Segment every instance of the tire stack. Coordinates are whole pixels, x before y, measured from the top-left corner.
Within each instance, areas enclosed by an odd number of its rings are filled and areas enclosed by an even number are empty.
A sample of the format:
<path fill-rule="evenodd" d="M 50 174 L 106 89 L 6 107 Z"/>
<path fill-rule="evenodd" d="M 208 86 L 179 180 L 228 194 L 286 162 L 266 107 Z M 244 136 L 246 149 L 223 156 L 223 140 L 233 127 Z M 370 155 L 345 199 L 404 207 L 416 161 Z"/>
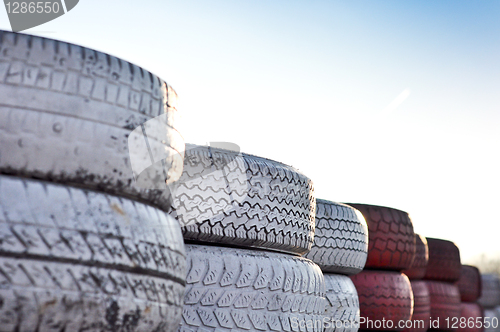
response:
<path fill-rule="evenodd" d="M 456 284 L 459 289 L 461 300 L 460 309 L 461 315 L 459 323 L 459 331 L 474 332 L 482 332 L 484 329 L 484 323 L 482 317 L 484 317 L 484 310 L 477 302 L 481 294 L 482 282 L 480 273 L 477 267 L 466 265 L 462 265 L 459 279 Z"/>
<path fill-rule="evenodd" d="M 362 204 L 347 204 L 359 210 L 367 221 L 369 238 L 368 247 L 368 255 L 365 270 L 358 274 L 350 277 L 356 287 L 359 297 L 361 321 L 360 329 L 367 330 L 401 331 L 406 327 L 400 325 L 400 321 L 406 322 L 411 319 L 413 307 L 413 296 L 410 281 L 401 271 L 409 268 L 414 258 L 416 249 L 413 225 L 408 213 L 395 209 L 386 207 Z"/>
<path fill-rule="evenodd" d="M 175 331 L 180 320 L 185 280 L 185 251 L 179 224 L 164 212 L 170 210 L 171 197 L 162 191 L 136 186 L 135 179 L 141 178 L 145 184 L 158 180 L 163 187 L 180 177 L 183 163 L 184 141 L 175 128 L 177 94 L 165 82 L 145 70 L 118 58 L 86 48 L 45 38 L 0 31 L 0 328 L 1 332 L 18 331 Z M 152 151 L 163 150 L 168 156 L 154 166 L 147 151 L 136 147 L 148 145 L 148 140 Z M 153 119 L 163 124 L 161 131 L 152 130 L 150 124 Z M 146 170 L 133 170 L 133 163 L 147 165 Z M 142 135 L 133 135 L 138 127 Z"/>
<path fill-rule="evenodd" d="M 187 281 L 183 312 L 179 330 L 183 332 L 221 331 L 323 331 L 323 317 L 325 309 L 325 282 L 320 268 L 308 259 L 300 257 L 312 248 L 315 223 L 315 199 L 311 180 L 291 167 L 271 160 L 227 150 L 206 146 L 187 145 L 183 172 L 175 193 L 174 212 L 181 226 L 186 243 L 187 259 Z"/>
<path fill-rule="evenodd" d="M 431 308 L 430 299 L 430 295 L 426 285 L 426 282 L 422 280 L 424 278 L 429 258 L 429 251 L 426 238 L 418 234 L 415 234 L 416 250 L 415 257 L 410 268 L 402 272 L 407 275 L 410 280 L 414 299 L 414 306 L 411 320 L 412 322 L 411 327 L 406 328 L 404 332 L 424 332 L 428 330 L 430 326 Z"/>
<path fill-rule="evenodd" d="M 481 276 L 482 286 L 481 295 L 477 302 L 484 308 L 485 328 L 485 332 L 496 332 L 500 331 L 500 282 L 499 277 L 495 274 L 482 274 Z M 487 321 L 491 322 L 491 325 L 487 326 Z"/>
<path fill-rule="evenodd" d="M 459 320 L 461 316 L 460 309 L 460 293 L 458 287 L 455 283 L 460 278 L 461 266 L 459 249 L 454 243 L 443 239 L 427 238 L 427 242 L 429 251 L 429 258 L 424 278 L 430 295 L 431 311 L 431 323 L 430 328 L 448 331 L 453 331 L 457 329 L 456 320 Z"/>
<path fill-rule="evenodd" d="M 358 331 L 360 314 L 358 294 L 354 285 L 349 276 L 360 273 L 364 267 L 367 258 L 368 242 L 368 232 L 365 220 L 359 211 L 352 207 L 344 204 L 318 199 L 316 203 L 316 224 L 314 242 L 310 252 L 304 256 L 319 265 L 323 272 L 325 280 L 327 305 L 324 319 L 325 332 L 354 332 Z"/>

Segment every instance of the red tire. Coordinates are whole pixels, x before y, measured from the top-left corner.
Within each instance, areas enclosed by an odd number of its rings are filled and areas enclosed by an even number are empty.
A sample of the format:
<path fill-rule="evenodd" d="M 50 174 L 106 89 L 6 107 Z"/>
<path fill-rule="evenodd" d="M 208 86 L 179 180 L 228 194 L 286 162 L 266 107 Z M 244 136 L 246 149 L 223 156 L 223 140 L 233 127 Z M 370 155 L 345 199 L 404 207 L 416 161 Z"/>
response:
<path fill-rule="evenodd" d="M 459 279 L 456 284 L 458 286 L 460 293 L 462 302 L 476 302 L 481 294 L 481 278 L 479 270 L 476 267 L 467 265 L 462 265 Z"/>
<path fill-rule="evenodd" d="M 459 326 L 458 331 L 463 332 L 484 332 L 483 324 L 484 310 L 479 304 L 475 303 L 466 303 L 462 302 L 460 306 L 461 312 L 461 316 L 458 325 Z"/>
<path fill-rule="evenodd" d="M 430 325 L 430 317 L 431 313 L 430 302 L 430 296 L 425 281 L 415 280 L 411 280 L 411 285 L 414 298 L 414 305 L 413 314 L 411 320 L 411 328 L 407 328 L 403 331 L 408 332 L 424 332 L 428 330 Z"/>
<path fill-rule="evenodd" d="M 500 285 L 499 276 L 492 274 L 481 274 L 482 288 L 481 295 L 477 302 L 485 308 L 493 308 L 500 305 Z"/>
<path fill-rule="evenodd" d="M 460 294 L 457 286 L 450 283 L 439 281 L 425 281 L 430 295 L 431 309 L 431 328 L 449 331 L 456 331 L 452 324 L 454 319 L 460 319 Z"/>
<path fill-rule="evenodd" d="M 461 266 L 459 249 L 453 242 L 445 240 L 432 238 L 427 238 L 429 253 L 429 259 L 424 279 L 429 280 L 445 281 L 454 282 L 458 280 L 460 276 Z"/>
<path fill-rule="evenodd" d="M 359 297 L 360 313 L 361 320 L 360 329 L 365 330 L 371 330 L 400 331 L 404 329 L 404 326 L 400 327 L 398 322 L 410 320 L 412 314 L 413 298 L 410 282 L 406 275 L 398 272 L 384 271 L 365 270 L 360 273 L 350 277 L 356 288 Z"/>
<path fill-rule="evenodd" d="M 429 253 L 428 246 L 426 238 L 418 234 L 415 234 L 416 250 L 415 257 L 409 269 L 403 271 L 409 278 L 411 280 L 415 280 L 422 279 L 425 275 L 428 262 L 429 258 Z"/>
<path fill-rule="evenodd" d="M 369 238 L 368 249 L 368 257 L 364 268 L 369 268 L 400 271 L 409 268 L 415 256 L 415 242 L 413 225 L 408 213 L 395 209 L 386 207 L 353 203 L 355 204 L 347 203 L 360 211 L 364 216 L 368 226 L 368 234 Z"/>

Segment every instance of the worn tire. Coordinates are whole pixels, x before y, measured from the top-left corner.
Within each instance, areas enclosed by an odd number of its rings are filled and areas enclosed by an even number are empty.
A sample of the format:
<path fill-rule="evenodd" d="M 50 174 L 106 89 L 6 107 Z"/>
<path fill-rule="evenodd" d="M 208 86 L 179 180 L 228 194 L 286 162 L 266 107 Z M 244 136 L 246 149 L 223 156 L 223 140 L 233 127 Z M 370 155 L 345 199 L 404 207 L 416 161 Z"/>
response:
<path fill-rule="evenodd" d="M 475 303 L 468 303 L 462 302 L 460 305 L 460 318 L 458 331 L 463 332 L 483 332 L 484 328 L 483 329 L 483 324 L 484 310 L 479 304 Z"/>
<path fill-rule="evenodd" d="M 2 332 L 13 331 L 64 331 L 68 332 L 85 330 L 100 331 L 174 331 L 180 319 L 185 280 L 185 253 L 180 228 L 175 219 L 148 205 L 102 193 L 35 180 L 2 175 L 0 180 L 0 328 Z"/>
<path fill-rule="evenodd" d="M 492 308 L 500 305 L 500 281 L 498 276 L 494 274 L 482 274 L 481 279 L 482 289 L 480 298 L 478 299 L 478 303 L 482 305 L 485 308 Z"/>
<path fill-rule="evenodd" d="M 174 211 L 182 227 L 185 240 L 207 243 L 215 243 L 243 247 L 250 247 L 274 250 L 288 253 L 303 254 L 310 251 L 313 241 L 315 222 L 315 200 L 312 181 L 292 167 L 270 160 L 254 156 L 206 146 L 187 145 L 186 149 L 184 170 L 175 190 Z"/>
<path fill-rule="evenodd" d="M 316 222 L 314 238 L 314 243 L 309 253 L 303 256 L 310 259 L 320 266 L 323 272 L 336 273 L 348 275 L 359 273 L 364 267 L 366 261 L 368 246 L 368 231 L 365 220 L 359 211 L 345 204 L 316 199 Z"/>
<path fill-rule="evenodd" d="M 403 270 L 409 268 L 415 256 L 415 241 L 413 225 L 408 213 L 395 209 L 386 207 L 354 203 L 346 203 L 360 211 L 366 220 L 368 227 L 369 242 L 368 243 L 368 256 L 365 268 L 381 269 L 388 270 Z"/>
<path fill-rule="evenodd" d="M 457 286 L 451 283 L 439 281 L 425 281 L 430 295 L 431 311 L 431 321 L 439 320 L 438 330 L 454 331 L 451 324 L 454 316 L 460 318 L 460 294 Z M 445 320 L 448 318 L 448 322 Z M 431 327 L 435 329 L 435 326 Z"/>
<path fill-rule="evenodd" d="M 478 268 L 474 266 L 466 265 L 462 265 L 461 268 L 460 277 L 456 284 L 458 286 L 460 293 L 462 302 L 476 302 L 481 294 L 481 289 L 482 285 L 480 272 Z"/>
<path fill-rule="evenodd" d="M 404 330 L 406 332 L 424 332 L 428 330 L 430 326 L 430 317 L 431 313 L 430 300 L 430 296 L 425 281 L 417 280 L 410 280 L 411 284 L 414 301 L 414 305 L 413 312 L 411 320 L 412 327 Z"/>
<path fill-rule="evenodd" d="M 82 47 L 50 39 L 4 31 L 0 31 L 0 173 L 40 179 L 74 185 L 107 192 L 153 204 L 166 211 L 170 209 L 171 201 L 169 191 L 152 189 L 167 189 L 165 181 L 169 183 L 178 179 L 182 172 L 184 148 L 184 140 L 176 129 L 177 106 L 177 96 L 174 90 L 159 78 L 139 67 L 113 56 Z M 142 165 L 151 165 L 143 171 Z M 135 178 L 142 180 L 136 185 Z M 159 185 L 150 187 L 150 182 Z M 160 127 L 151 125 L 158 122 Z M 141 166 L 134 170 L 133 165 Z"/>
<path fill-rule="evenodd" d="M 416 250 L 415 257 L 412 263 L 410 269 L 401 271 L 408 276 L 410 280 L 417 280 L 422 279 L 425 275 L 429 257 L 428 251 L 428 247 L 426 238 L 418 234 L 415 234 Z"/>
<path fill-rule="evenodd" d="M 324 332 L 357 332 L 359 327 L 360 313 L 358 294 L 352 280 L 347 276 L 332 274 L 324 274 L 326 293 L 326 298 L 327 302 L 324 316 L 326 321 Z"/>
<path fill-rule="evenodd" d="M 325 310 L 325 285 L 323 276 L 318 266 L 309 260 L 295 256 L 271 252 L 186 244 L 188 268 L 187 281 L 182 319 L 178 330 L 182 332 L 207 331 L 286 331 L 297 330 L 299 326 L 291 327 L 296 324 L 314 324 L 310 331 L 323 331 L 322 325 L 316 323 L 322 321 Z"/>
<path fill-rule="evenodd" d="M 452 242 L 447 240 L 431 238 L 427 238 L 427 240 L 429 251 L 429 259 L 424 279 L 441 281 L 454 282 L 458 280 L 460 276 L 461 266 L 460 253 L 458 247 Z"/>
<path fill-rule="evenodd" d="M 376 330 L 399 331 L 404 330 L 399 325 L 399 321 L 406 321 L 411 319 L 413 306 L 413 296 L 410 282 L 406 275 L 398 272 L 390 271 L 365 270 L 356 275 L 350 276 L 356 288 L 359 297 L 360 311 L 360 316 L 373 322 L 392 321 L 392 328 L 387 324 L 385 329 L 382 325 L 379 329 L 374 323 L 370 326 L 365 323 L 360 325 L 360 329 L 365 330 Z"/>

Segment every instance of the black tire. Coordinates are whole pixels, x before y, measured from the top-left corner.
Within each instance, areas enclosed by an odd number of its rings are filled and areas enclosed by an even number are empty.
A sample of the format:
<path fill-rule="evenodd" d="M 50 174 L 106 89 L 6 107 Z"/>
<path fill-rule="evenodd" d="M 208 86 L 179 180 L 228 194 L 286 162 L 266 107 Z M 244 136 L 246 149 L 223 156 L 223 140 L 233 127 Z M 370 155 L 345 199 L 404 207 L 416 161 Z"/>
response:
<path fill-rule="evenodd" d="M 365 268 L 370 269 L 393 270 L 400 271 L 409 268 L 414 259 L 416 249 L 413 225 L 408 213 L 394 208 L 364 204 L 352 203 L 345 203 L 359 210 L 363 215 L 367 223 L 369 239 L 368 248 L 368 255 Z"/>
<path fill-rule="evenodd" d="M 174 331 L 180 319 L 185 280 L 185 254 L 180 227 L 174 219 L 156 208 L 126 199 L 102 193 L 35 180 L 4 176 L 0 177 L 0 331 L 64 331 L 68 332 L 86 330 L 113 331 Z"/>
<path fill-rule="evenodd" d="M 245 247 L 252 247 L 297 254 L 304 254 L 310 250 L 313 242 L 315 214 L 315 200 L 312 181 L 292 167 L 270 160 L 254 156 L 216 148 L 188 144 L 186 148 L 184 170 L 180 179 L 176 184 L 174 204 L 175 213 L 182 227 L 185 240 L 207 243 L 214 243 Z"/>
<path fill-rule="evenodd" d="M 170 183 L 178 179 L 182 172 L 184 148 L 184 141 L 175 127 L 177 96 L 174 90 L 162 80 L 141 68 L 113 56 L 75 45 L 49 39 L 4 31 L 0 31 L 0 173 L 65 183 L 107 192 L 153 204 L 166 211 L 170 209 L 171 198 L 167 191 L 154 189 L 167 189 L 166 182 Z M 151 167 L 133 169 L 134 165 L 142 165 Z M 158 122 L 161 126 L 153 130 L 151 125 Z"/>
<path fill-rule="evenodd" d="M 291 255 L 270 252 L 212 246 L 192 245 L 186 245 L 188 268 L 186 289 L 182 319 L 179 329 L 180 332 L 223 331 L 283 331 L 302 330 L 299 325 L 314 325 L 309 331 L 323 331 L 322 321 L 325 310 L 325 285 L 323 276 L 318 266 L 309 260 Z"/>
<path fill-rule="evenodd" d="M 478 299 L 478 303 L 482 305 L 485 308 L 493 308 L 500 305 L 500 281 L 498 276 L 494 274 L 482 274 L 481 277 L 482 289 L 480 298 Z"/>
<path fill-rule="evenodd" d="M 355 286 L 349 277 L 341 275 L 329 274 L 324 274 L 327 301 L 325 313 L 325 328 L 324 332 L 356 332 L 359 327 L 360 316 L 359 299 Z"/>
<path fill-rule="evenodd" d="M 314 243 L 309 253 L 303 256 L 310 259 L 320 266 L 323 272 L 344 274 L 349 275 L 359 273 L 363 268 L 367 259 L 368 243 L 368 231 L 365 220 L 359 211 L 345 204 L 332 202 L 324 200 L 316 199 L 316 225 L 314 239 Z"/>

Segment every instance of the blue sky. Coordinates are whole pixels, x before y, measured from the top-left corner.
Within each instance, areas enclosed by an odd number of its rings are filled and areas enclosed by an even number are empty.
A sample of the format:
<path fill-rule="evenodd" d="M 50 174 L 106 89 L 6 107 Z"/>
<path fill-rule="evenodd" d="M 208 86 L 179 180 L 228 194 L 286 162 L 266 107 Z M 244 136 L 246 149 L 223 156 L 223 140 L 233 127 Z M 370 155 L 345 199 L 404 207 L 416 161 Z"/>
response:
<path fill-rule="evenodd" d="M 499 217 L 495 210 L 500 198 L 500 158 L 498 153 L 500 138 L 500 6 L 498 1 L 188 1 L 82 0 L 71 12 L 53 21 L 25 32 L 76 43 L 119 56 L 146 68 L 168 81 L 180 94 L 184 137 L 190 142 L 229 141 L 238 144 L 245 151 L 291 164 L 313 179 L 318 197 L 337 201 L 379 204 L 409 211 L 419 234 L 453 240 L 460 246 L 465 262 L 484 252 L 493 257 L 500 254 L 498 243 Z M 10 29 L 5 11 L 0 11 L 0 28 Z"/>

